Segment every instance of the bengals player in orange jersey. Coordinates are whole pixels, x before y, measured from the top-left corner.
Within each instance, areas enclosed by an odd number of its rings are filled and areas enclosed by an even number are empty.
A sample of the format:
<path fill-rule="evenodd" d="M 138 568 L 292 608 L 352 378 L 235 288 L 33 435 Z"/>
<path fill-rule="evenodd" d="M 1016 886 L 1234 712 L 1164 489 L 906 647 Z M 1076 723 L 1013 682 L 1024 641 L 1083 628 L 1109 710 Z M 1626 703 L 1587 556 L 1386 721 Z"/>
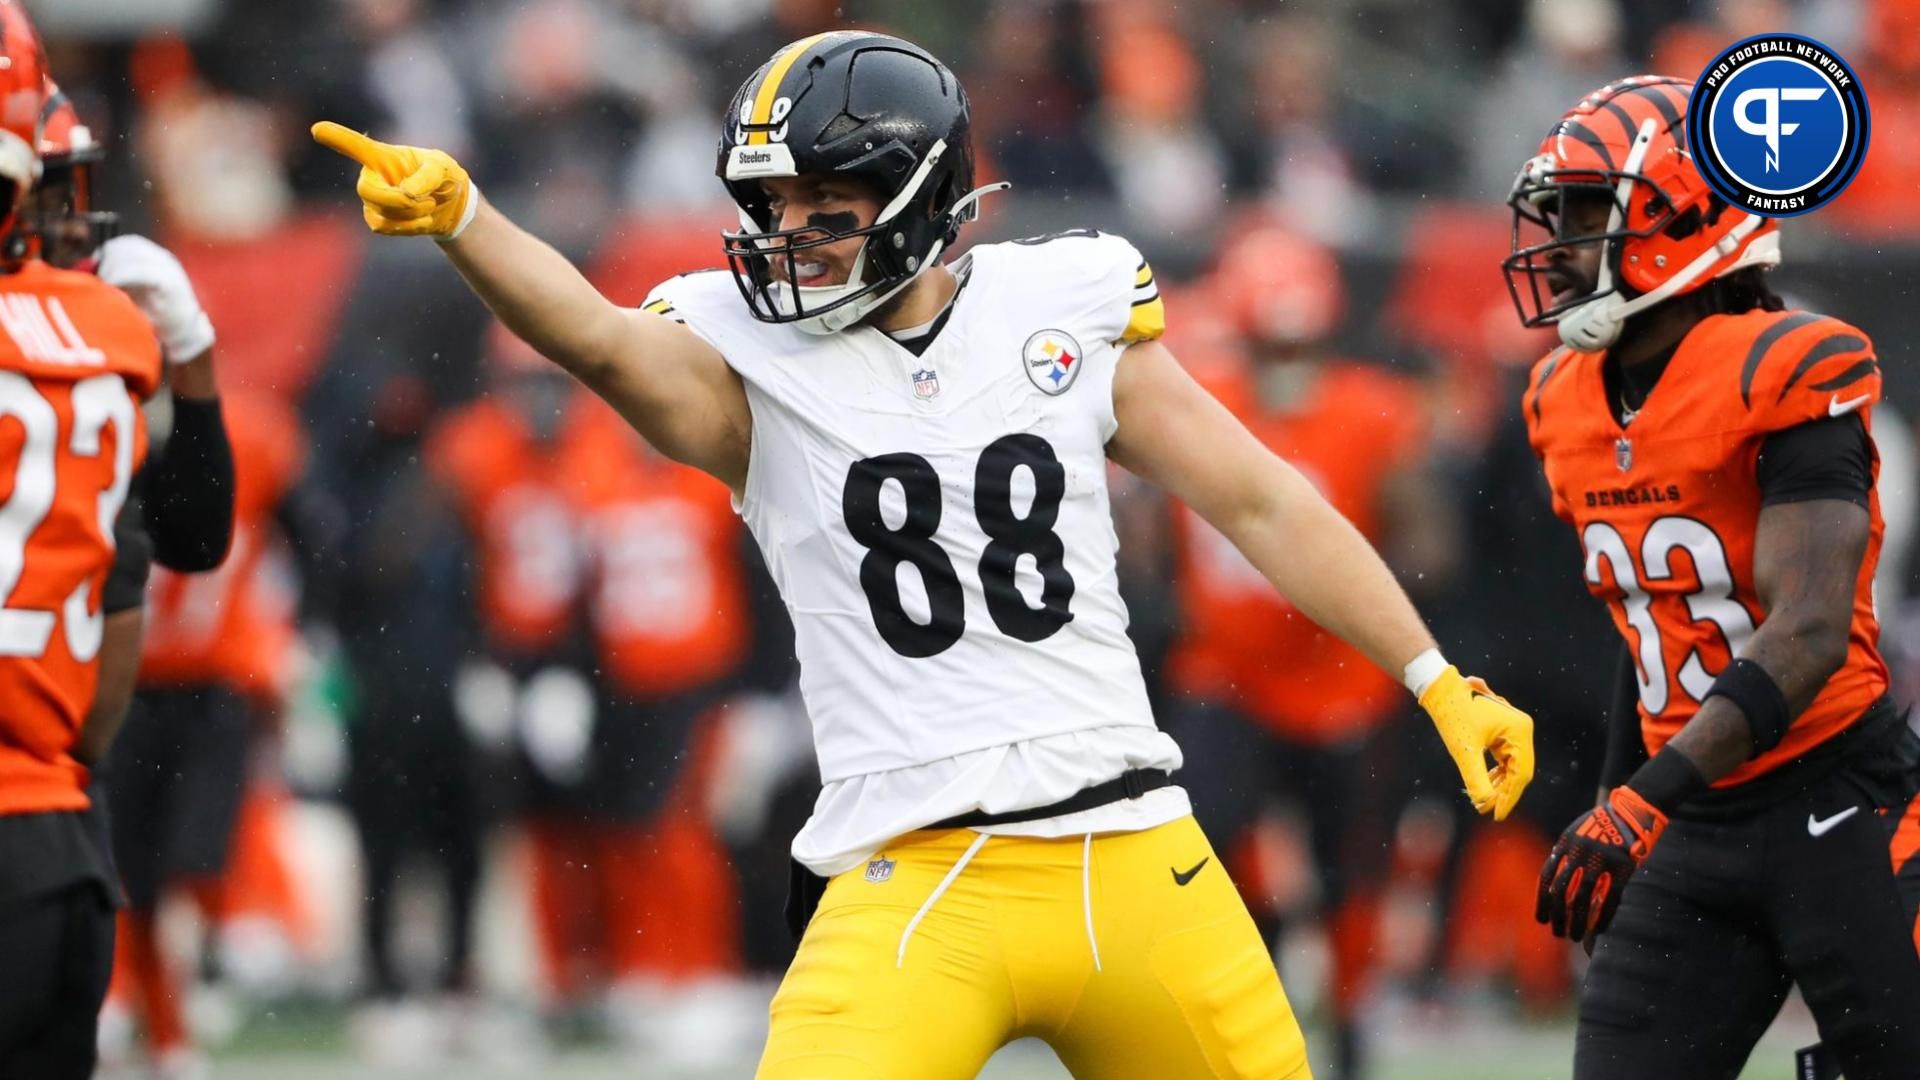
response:
<path fill-rule="evenodd" d="M 94 274 L 133 300 L 160 341 L 169 394 L 148 404 L 157 417 L 153 452 L 132 479 L 123 514 L 141 530 L 135 540 L 149 544 L 153 561 L 181 573 L 203 572 L 222 564 L 233 535 L 235 472 L 213 366 L 214 331 L 183 268 L 173 255 L 143 236 L 118 234 L 116 215 L 97 208 L 93 190 L 94 170 L 105 156 L 68 96 L 48 79 L 39 132 L 40 177 L 25 200 L 6 243 L 15 256 L 33 255 L 52 266 Z M 81 755 L 94 764 L 89 825 L 106 834 L 110 815 L 119 823 L 112 840 L 99 836 L 101 848 L 113 845 L 119 889 L 132 901 L 115 936 L 116 971 L 158 972 L 149 889 L 154 861 L 172 865 L 182 847 L 224 853 L 230 820 L 195 808 L 222 804 L 221 783 L 209 781 L 209 769 L 218 775 L 218 717 L 155 728 L 146 709 L 134 708 L 126 738 L 115 739 L 129 712 L 123 695 L 111 712 L 89 727 Z M 141 647 L 140 626 L 122 629 L 128 656 Z M 168 745 L 175 768 L 153 760 L 156 741 Z M 173 796 L 134 798 L 127 791 L 153 792 L 156 778 Z M 150 1031 L 165 1034 L 182 1026 L 154 1019 L 149 1009 Z M 168 635 L 165 628 L 147 625 L 146 645 Z M 178 840 L 182 820 L 194 842 L 184 846 Z M 120 744 L 110 759 L 102 756 L 111 741 Z"/>
<path fill-rule="evenodd" d="M 1832 317 L 1787 309 L 1761 276 L 1779 261 L 1779 223 L 1731 207 L 1710 191 L 1688 155 L 1684 120 L 1691 84 L 1639 76 L 1596 90 L 1558 122 L 1516 180 L 1514 250 L 1504 266 L 1525 322 L 1557 325 L 1564 344 L 1535 367 L 1522 407 L 1559 515 L 1581 533 L 1589 591 L 1607 605 L 1626 644 L 1621 697 L 1599 805 L 1566 828 L 1541 875 L 1537 915 L 1559 935 L 1598 941 L 1582 996 L 1573 1076 L 1732 1080 L 1796 983 L 1818 1022 L 1825 1048 L 1850 1080 L 1911 1080 L 1920 1061 L 1920 964 L 1915 927 L 1920 891 L 1896 873 L 1915 848 L 1920 742 L 1891 705 L 1870 590 L 1882 532 L 1870 414 L 1881 393 L 1881 369 L 1867 334 Z"/>
<path fill-rule="evenodd" d="M 213 328 L 182 265 L 170 252 L 143 236 L 119 233 L 118 215 L 98 208 L 94 193 L 94 169 L 104 161 L 104 149 L 81 119 L 72 99 L 49 79 L 40 132 L 41 175 L 24 202 L 17 228 L 7 240 L 17 251 L 31 251 L 54 266 L 91 272 L 130 296 L 152 323 L 168 365 L 164 434 L 156 433 L 153 456 L 135 481 L 130 501 L 138 505 L 155 561 L 172 570 L 193 574 L 220 565 L 232 539 L 234 470 L 215 376 Z"/>
<path fill-rule="evenodd" d="M 549 950 L 575 941 L 575 959 L 603 954 L 615 987 L 613 1017 L 618 1031 L 646 1038 L 644 1046 L 661 1063 L 698 1066 L 715 1054 L 715 1046 L 745 1037 L 729 1018 L 691 1002 L 738 972 L 740 933 L 735 878 L 707 808 L 715 755 L 716 709 L 731 691 L 754 638 L 742 552 L 745 533 L 723 485 L 654 451 L 605 404 L 578 388 L 572 406 L 585 437 L 608 466 L 575 491 L 572 511 L 585 551 L 584 599 L 594 654 L 598 698 L 584 778 L 588 807 L 582 822 L 537 838 L 557 841 L 537 854 L 537 872 L 544 878 L 538 911 Z M 583 883 L 597 894 L 598 904 L 568 908 Z M 580 943 L 582 925 L 592 927 L 592 940 Z"/>
<path fill-rule="evenodd" d="M 593 714 L 592 649 L 584 618 L 585 537 L 573 513 L 578 491 L 601 483 L 611 464 L 579 414 L 591 404 L 501 325 L 494 324 L 484 340 L 489 393 L 446 413 L 422 444 L 421 460 L 466 548 L 475 639 L 452 696 L 469 731 L 490 731 L 487 741 L 510 744 L 517 773 L 516 801 L 532 836 L 535 923 L 550 1003 L 573 1003 L 577 955 L 556 947 L 549 886 L 569 878 L 566 854 L 552 840 L 584 818 Z M 395 999 L 406 990 L 388 932 L 404 840 L 377 823 L 411 814 L 448 864 L 450 927 L 443 988 L 454 992 L 471 986 L 470 929 L 479 881 L 479 835 L 455 835 L 466 824 L 413 804 L 428 787 L 454 788 L 453 780 L 425 774 L 402 786 L 362 784 L 354 800 L 369 864 L 367 926 L 376 994 Z M 393 738 L 368 729 L 355 737 L 370 748 Z M 441 719 L 441 743 L 459 743 L 461 736 Z"/>
<path fill-rule="evenodd" d="M 1178 731 L 1197 819 L 1227 844 L 1246 838 L 1271 795 L 1294 795 L 1305 814 L 1318 884 L 1318 905 L 1330 938 L 1334 1051 L 1319 1067 L 1335 1079 L 1364 1075 L 1359 1014 L 1376 950 L 1375 929 L 1391 845 L 1392 810 L 1379 795 L 1392 740 L 1375 737 L 1403 707 L 1394 681 L 1283 598 L 1218 531 L 1184 506 L 1176 516 L 1180 633 L 1166 661 L 1169 684 L 1193 704 Z M 1426 426 L 1416 386 L 1380 365 L 1338 358 L 1328 347 L 1344 309 L 1344 286 L 1335 256 L 1310 238 L 1265 226 L 1246 232 L 1225 250 L 1207 288 L 1233 332 L 1252 354 L 1251 382 L 1240 418 L 1259 440 L 1302 472 L 1388 559 L 1402 581 L 1433 583 L 1453 560 L 1452 528 L 1424 475 Z M 1233 866 L 1235 880 L 1261 881 L 1257 866 Z M 1267 914 L 1259 897 L 1248 898 L 1256 916 Z"/>
<path fill-rule="evenodd" d="M 427 462 L 449 489 L 475 549 L 476 593 L 488 656 L 523 684 L 519 739 L 526 760 L 535 924 L 552 1005 L 581 1005 L 602 978 L 615 985 L 616 1024 L 665 1007 L 658 994 L 732 971 L 738 939 L 730 869 L 699 807 L 700 723 L 751 644 L 738 524 L 724 487 L 651 451 L 610 409 L 559 374 L 497 323 L 486 341 L 493 392 L 453 413 L 428 443 Z"/>
<path fill-rule="evenodd" d="M 89 764 L 103 750 L 131 690 L 146 564 L 145 543 L 122 510 L 135 470 L 146 453 L 146 432 L 139 405 L 161 381 L 161 355 L 149 323 L 127 296 L 88 274 L 66 271 L 14 250 L 0 277 L 0 476 L 9 476 L 0 513 L 0 971 L 0 1076 L 87 1077 L 93 1072 L 96 1016 L 112 961 L 114 883 L 107 854 L 87 816 Z M 46 66 L 37 36 L 21 8 L 0 3 L 0 232 L 9 231 L 36 174 Z"/>

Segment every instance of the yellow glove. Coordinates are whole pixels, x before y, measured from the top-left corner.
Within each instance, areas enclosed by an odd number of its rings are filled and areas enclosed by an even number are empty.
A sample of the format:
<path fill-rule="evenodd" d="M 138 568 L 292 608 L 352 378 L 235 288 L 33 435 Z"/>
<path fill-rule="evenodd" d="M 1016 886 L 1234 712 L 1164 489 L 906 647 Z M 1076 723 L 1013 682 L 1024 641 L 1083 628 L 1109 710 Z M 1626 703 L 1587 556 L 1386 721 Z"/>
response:
<path fill-rule="evenodd" d="M 1490 808 L 1496 821 L 1505 820 L 1534 774 L 1533 725 L 1530 717 L 1493 692 L 1482 679 L 1464 677 L 1450 665 L 1419 696 L 1419 703 L 1432 719 L 1466 784 L 1466 791 L 1476 810 L 1485 814 Z M 1489 773 L 1485 755 L 1491 754 L 1497 763 Z"/>
<path fill-rule="evenodd" d="M 363 202 L 363 216 L 370 229 L 379 234 L 398 236 L 431 236 L 443 241 L 453 239 L 471 221 L 478 204 L 478 193 L 465 170 L 444 151 L 383 143 L 338 124 L 326 120 L 311 126 L 314 140 L 362 165 L 356 189 Z"/>

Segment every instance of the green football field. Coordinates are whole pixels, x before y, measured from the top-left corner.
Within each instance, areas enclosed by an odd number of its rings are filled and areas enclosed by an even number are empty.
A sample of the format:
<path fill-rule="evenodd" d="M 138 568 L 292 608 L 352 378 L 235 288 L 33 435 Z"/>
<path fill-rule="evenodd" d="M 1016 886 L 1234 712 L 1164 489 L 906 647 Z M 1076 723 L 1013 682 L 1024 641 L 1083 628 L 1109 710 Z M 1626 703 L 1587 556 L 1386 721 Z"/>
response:
<path fill-rule="evenodd" d="M 231 1050 L 217 1057 L 212 1074 L 220 1080 L 342 1080 L 379 1077 L 400 1080 L 517 1080 L 533 1075 L 543 1080 L 744 1080 L 752 1075 L 751 1062 L 705 1072 L 667 1071 L 606 1050 L 569 1050 L 533 1063 L 490 1064 L 463 1059 L 428 1068 L 380 1070 L 357 1061 L 349 1053 L 344 1029 L 337 1017 L 310 1016 L 280 1021 L 257 1020 Z M 1433 1016 L 1383 1031 L 1373 1080 L 1555 1080 L 1569 1075 L 1572 1035 L 1570 1022 L 1523 1024 L 1470 1016 Z M 1742 1080 L 1790 1080 L 1792 1050 L 1815 1040 L 1811 1023 L 1796 1002 L 1758 1048 Z M 988 1080 L 1064 1080 L 1068 1075 L 1043 1045 L 1026 1041 L 1005 1049 L 981 1075 Z"/>

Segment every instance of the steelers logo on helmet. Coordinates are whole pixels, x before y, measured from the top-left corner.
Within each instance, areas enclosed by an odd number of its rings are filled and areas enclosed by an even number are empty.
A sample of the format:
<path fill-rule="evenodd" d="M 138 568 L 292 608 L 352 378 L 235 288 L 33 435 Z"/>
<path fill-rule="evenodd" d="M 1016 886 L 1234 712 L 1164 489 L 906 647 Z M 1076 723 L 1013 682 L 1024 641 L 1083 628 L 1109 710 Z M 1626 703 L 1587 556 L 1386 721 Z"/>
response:
<path fill-rule="evenodd" d="M 1858 171 L 1868 146 L 1870 125 L 1867 98 L 1851 67 L 1825 44 L 1800 35 L 1781 33 L 1746 38 L 1719 54 L 1701 74 L 1688 109 L 1689 148 L 1705 180 L 1729 203 L 1756 215 L 1787 217 L 1807 213 L 1829 202 L 1846 188 Z"/>

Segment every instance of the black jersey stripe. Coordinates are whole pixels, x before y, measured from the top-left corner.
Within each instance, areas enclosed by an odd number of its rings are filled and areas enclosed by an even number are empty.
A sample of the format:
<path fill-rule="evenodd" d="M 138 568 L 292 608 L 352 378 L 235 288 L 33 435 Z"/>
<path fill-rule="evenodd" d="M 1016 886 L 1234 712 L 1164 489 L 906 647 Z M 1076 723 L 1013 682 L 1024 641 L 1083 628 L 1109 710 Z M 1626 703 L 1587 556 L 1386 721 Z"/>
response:
<path fill-rule="evenodd" d="M 1815 384 L 1811 384 L 1811 389 L 1818 391 L 1830 391 L 1842 389 L 1872 375 L 1878 371 L 1879 366 L 1874 356 L 1856 363 L 1832 378 Z"/>
<path fill-rule="evenodd" d="M 1759 366 L 1773 346 L 1791 332 L 1821 319 L 1820 315 L 1810 312 L 1794 312 L 1770 326 L 1756 337 L 1744 362 L 1741 379 L 1741 393 L 1743 404 L 1751 409 L 1751 387 Z"/>
<path fill-rule="evenodd" d="M 1829 336 L 1816 343 L 1798 362 L 1783 386 L 1778 400 L 1784 400 L 1787 392 L 1804 376 L 1821 361 L 1847 353 L 1863 351 L 1868 347 L 1866 341 L 1857 335 L 1841 333 Z"/>

